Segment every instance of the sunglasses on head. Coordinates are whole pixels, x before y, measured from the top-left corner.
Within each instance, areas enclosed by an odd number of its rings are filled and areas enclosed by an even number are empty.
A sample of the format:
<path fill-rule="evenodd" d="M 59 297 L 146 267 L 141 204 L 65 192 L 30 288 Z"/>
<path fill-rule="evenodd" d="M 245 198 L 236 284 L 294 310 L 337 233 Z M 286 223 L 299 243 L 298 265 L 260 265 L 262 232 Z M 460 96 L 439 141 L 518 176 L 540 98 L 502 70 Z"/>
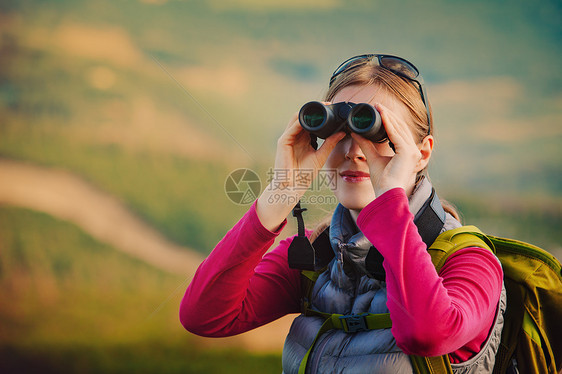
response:
<path fill-rule="evenodd" d="M 334 83 L 335 79 L 341 74 L 358 68 L 376 59 L 379 65 L 384 68 L 401 77 L 417 84 L 420 95 L 425 107 L 429 126 L 428 127 L 428 136 L 431 131 L 431 121 L 429 109 L 426 99 L 427 96 L 423 80 L 417 68 L 410 62 L 400 57 L 390 55 L 376 54 L 365 54 L 363 55 L 355 56 L 345 61 L 335 70 L 330 79 L 330 86 Z"/>

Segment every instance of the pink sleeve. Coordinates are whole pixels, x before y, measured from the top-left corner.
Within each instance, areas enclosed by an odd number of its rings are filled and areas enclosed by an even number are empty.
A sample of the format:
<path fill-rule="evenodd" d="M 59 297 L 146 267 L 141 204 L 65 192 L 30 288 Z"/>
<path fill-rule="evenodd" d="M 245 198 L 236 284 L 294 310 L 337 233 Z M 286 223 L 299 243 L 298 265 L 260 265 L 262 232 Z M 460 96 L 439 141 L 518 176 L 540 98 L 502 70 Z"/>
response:
<path fill-rule="evenodd" d="M 398 188 L 386 192 L 362 210 L 357 222 L 360 229 L 384 257 L 383 265 L 387 274 L 388 306 L 393 323 L 392 332 L 398 345 L 405 353 L 426 356 L 437 356 L 451 353 L 452 362 L 462 362 L 476 354 L 486 340 L 495 319 L 495 314 L 501 291 L 503 275 L 500 263 L 490 251 L 480 248 L 468 248 L 460 250 L 448 259 L 438 276 L 431 259 L 413 221 L 413 217 L 409 210 L 407 197 L 403 189 Z"/>
<path fill-rule="evenodd" d="M 195 334 L 211 337 L 225 337 L 245 332 L 270 322 L 286 314 L 299 312 L 300 288 L 300 272 L 289 268 L 287 260 L 287 249 L 291 240 L 284 240 L 272 251 L 264 255 L 286 223 L 286 220 L 275 233 L 264 228 L 256 214 L 255 203 L 244 216 L 223 238 L 208 257 L 199 267 L 180 304 L 180 321 L 185 328 Z"/>

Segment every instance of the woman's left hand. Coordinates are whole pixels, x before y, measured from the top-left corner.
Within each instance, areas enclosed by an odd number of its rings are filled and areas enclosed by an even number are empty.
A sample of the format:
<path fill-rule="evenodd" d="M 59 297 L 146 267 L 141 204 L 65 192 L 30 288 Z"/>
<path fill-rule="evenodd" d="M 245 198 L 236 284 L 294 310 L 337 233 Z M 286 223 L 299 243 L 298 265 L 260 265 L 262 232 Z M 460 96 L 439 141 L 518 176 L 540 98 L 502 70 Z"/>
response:
<path fill-rule="evenodd" d="M 395 150 L 394 156 L 382 155 L 377 151 L 377 144 L 370 141 L 357 134 L 353 133 L 351 135 L 358 144 L 366 157 L 370 172 L 371 180 L 377 197 L 381 195 L 388 190 L 399 187 L 404 189 L 408 195 L 411 193 L 416 179 L 416 175 L 418 171 L 422 170 L 426 163 L 422 163 L 422 153 L 416 142 L 408 124 L 402 120 L 389 109 L 380 104 L 376 104 L 375 107 L 380 114 L 384 126 L 389 139 L 393 143 Z"/>

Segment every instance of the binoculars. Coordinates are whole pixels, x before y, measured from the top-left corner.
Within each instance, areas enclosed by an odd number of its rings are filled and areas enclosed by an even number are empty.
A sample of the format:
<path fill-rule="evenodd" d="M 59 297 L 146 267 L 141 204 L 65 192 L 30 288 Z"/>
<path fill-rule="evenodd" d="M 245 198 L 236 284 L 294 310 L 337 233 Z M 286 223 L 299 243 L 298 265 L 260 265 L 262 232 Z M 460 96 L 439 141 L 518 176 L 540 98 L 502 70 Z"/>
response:
<path fill-rule="evenodd" d="M 328 105 L 315 101 L 307 102 L 300 110 L 299 115 L 299 121 L 302 127 L 311 134 L 319 138 L 324 139 L 339 131 L 352 132 L 359 134 L 365 138 L 374 142 L 380 142 L 386 139 L 387 135 L 380 116 L 377 110 L 369 104 L 363 103 L 357 104 L 349 102 L 342 102 Z"/>

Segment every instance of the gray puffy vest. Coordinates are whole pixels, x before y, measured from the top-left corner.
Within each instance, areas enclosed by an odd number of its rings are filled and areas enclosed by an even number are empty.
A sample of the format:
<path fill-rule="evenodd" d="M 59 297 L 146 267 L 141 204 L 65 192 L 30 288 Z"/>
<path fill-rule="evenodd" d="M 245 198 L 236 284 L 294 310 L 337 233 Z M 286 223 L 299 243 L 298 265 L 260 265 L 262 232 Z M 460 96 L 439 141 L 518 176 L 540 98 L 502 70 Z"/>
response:
<path fill-rule="evenodd" d="M 347 314 L 376 313 L 388 313 L 386 283 L 365 274 L 365 257 L 371 245 L 352 220 L 347 209 L 339 205 L 334 213 L 330 229 L 330 240 L 336 255 L 325 272 L 320 275 L 313 288 L 311 304 L 314 309 L 327 313 Z M 319 338 L 308 360 L 307 373 L 413 373 L 409 357 L 398 348 L 390 329 L 382 329 L 347 333 L 342 330 L 330 330 Z M 297 374 L 300 364 L 324 321 L 321 317 L 300 315 L 295 319 L 288 334 L 283 351 L 283 372 L 287 374 Z M 494 327 L 482 350 L 474 357 L 464 363 L 452 365 L 454 373 L 491 373 L 500 339 L 506 302 L 503 288 Z M 431 184 L 425 179 L 418 187 L 410 199 L 410 209 L 414 216 L 431 193 Z M 448 213 L 442 232 L 461 226 Z"/>

